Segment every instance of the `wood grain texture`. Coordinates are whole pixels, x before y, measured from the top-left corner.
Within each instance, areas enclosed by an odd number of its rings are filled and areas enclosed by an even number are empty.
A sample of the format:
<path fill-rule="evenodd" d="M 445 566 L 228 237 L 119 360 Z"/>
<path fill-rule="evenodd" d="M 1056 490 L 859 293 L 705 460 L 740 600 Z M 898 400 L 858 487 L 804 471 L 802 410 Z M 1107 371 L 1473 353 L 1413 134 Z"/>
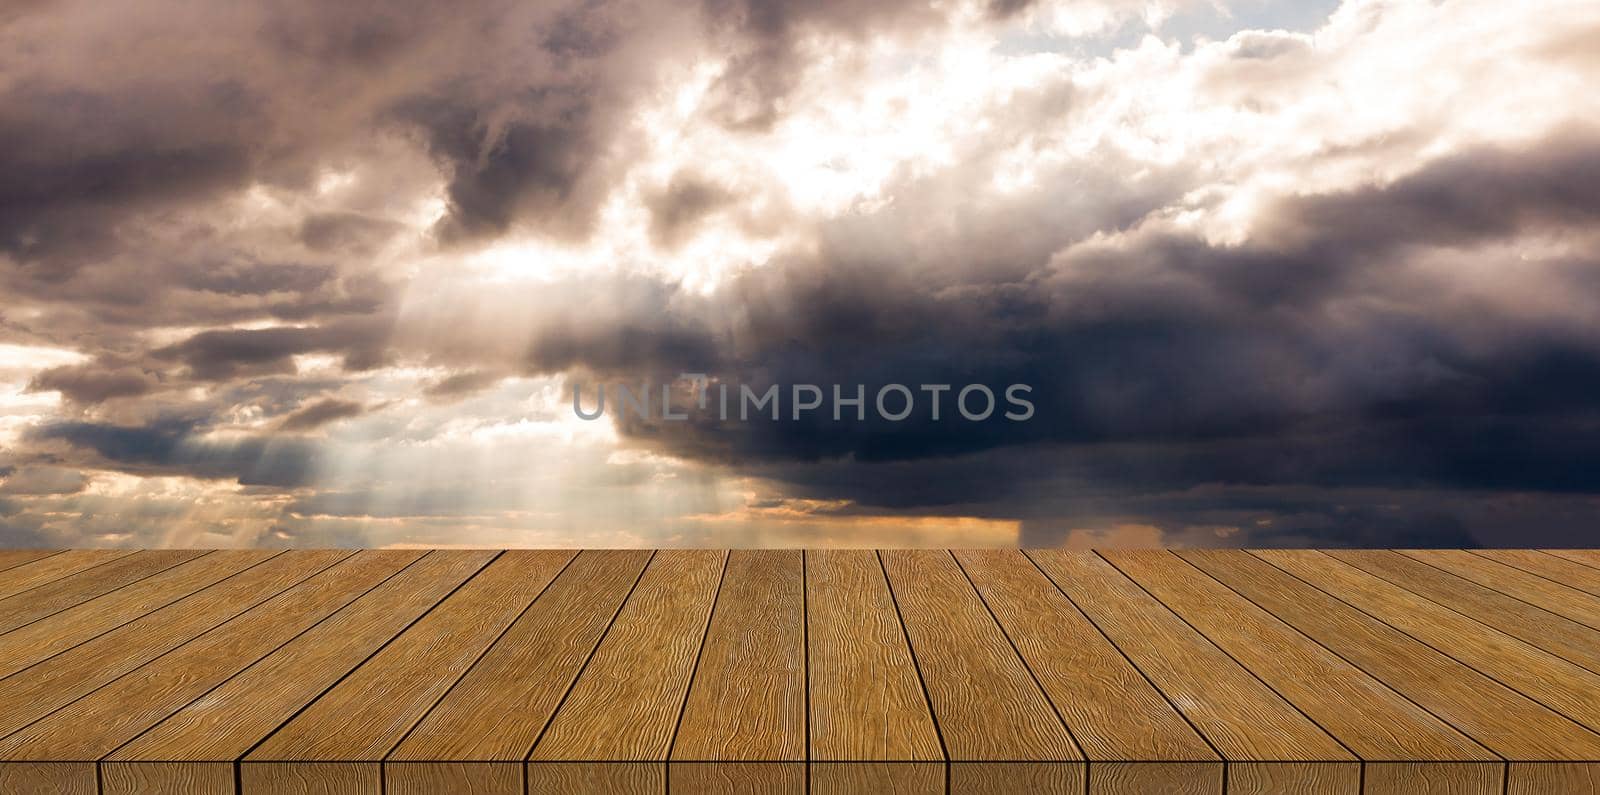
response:
<path fill-rule="evenodd" d="M 1442 570 L 1409 556 L 1390 551 L 1374 550 L 1329 550 L 1327 554 L 1403 587 L 1423 597 L 1470 616 L 1480 622 L 1600 674 L 1600 643 L 1593 629 L 1479 583 Z"/>
<path fill-rule="evenodd" d="M 901 623 L 876 554 L 869 550 L 806 551 L 806 576 L 811 725 L 810 732 L 812 760 L 944 761 L 939 739 Z M 881 781 L 877 768 L 840 767 L 833 777 L 842 792 L 862 781 Z M 940 764 L 939 787 L 943 789 L 943 772 Z"/>
<path fill-rule="evenodd" d="M 141 555 L 0 554 L 0 583 L 24 582 L 60 609 L 0 634 L 0 792 L 145 793 L 328 793 L 368 795 L 574 793 L 1127 793 L 1527 793 L 1596 791 L 1600 766 L 1600 674 L 1575 661 L 1600 634 L 1572 619 L 1592 604 L 1598 568 L 1584 551 L 1365 552 L 1288 550 L 1070 553 L 999 551 L 548 551 L 197 552 L 136 580 L 125 562 Z"/>
<path fill-rule="evenodd" d="M 135 762 L 131 763 L 110 763 L 101 765 L 101 795 L 148 795 L 152 793 L 181 793 L 185 795 L 233 795 L 235 788 L 234 766 L 230 763 L 220 762 L 203 763 L 187 762 Z"/>
<path fill-rule="evenodd" d="M 204 554 L 200 551 L 182 550 L 147 550 L 124 556 L 116 556 L 91 568 L 86 567 L 73 574 L 37 586 L 0 601 L 0 633 L 7 632 L 106 594 Z"/>
<path fill-rule="evenodd" d="M 1321 792 L 1352 792 L 1360 772 L 1354 756 L 1297 709 L 1103 559 L 1090 553 L 1029 552 L 1040 567 L 1181 710 L 1229 763 L 1227 792 L 1234 793 L 1272 784 L 1286 791 Z M 1237 763 L 1257 760 L 1270 763 L 1257 768 Z"/>
<path fill-rule="evenodd" d="M 666 761 L 724 568 L 727 553 L 707 550 L 664 550 L 657 553 L 586 668 L 532 752 L 530 761 Z"/>
<path fill-rule="evenodd" d="M 1256 553 L 1264 559 L 1365 612 L 1593 730 L 1600 730 L 1600 676 L 1447 608 L 1416 595 L 1392 583 L 1314 551 L 1276 550 Z"/>
<path fill-rule="evenodd" d="M 806 791 L 806 767 L 804 763 L 729 761 L 715 762 L 673 762 L 668 765 L 668 791 L 676 793 L 694 793 L 698 795 L 744 795 L 748 793 L 759 793 L 775 795 L 803 795 Z"/>
<path fill-rule="evenodd" d="M 675 762 L 720 761 L 804 762 L 806 758 L 806 652 L 804 636 L 802 553 L 797 550 L 743 550 L 731 552 L 669 758 Z M 788 765 L 739 768 L 750 772 L 741 775 L 783 786 L 793 778 Z M 676 766 L 669 768 L 669 786 L 678 774 Z"/>
<path fill-rule="evenodd" d="M 1090 765 L 1088 791 L 1096 795 L 1143 795 L 1147 793 L 1163 793 L 1167 795 L 1198 795 L 1221 792 L 1224 782 L 1224 771 L 1220 763 L 1175 762 L 1171 761 L 1097 762 Z"/>
<path fill-rule="evenodd" d="M 1214 777 L 1220 791 L 1222 765 L 1219 757 L 1146 679 L 1033 563 L 1016 550 L 959 551 L 955 555 L 1091 761 L 1214 762 Z M 1119 766 L 1115 782 L 1136 774 Z"/>
<path fill-rule="evenodd" d="M 62 554 L 63 550 L 31 549 L 0 549 L 0 584 L 5 581 L 4 573 L 15 567 L 46 557 Z"/>
<path fill-rule="evenodd" d="M 527 795 L 663 795 L 666 791 L 666 764 L 662 762 L 530 762 L 528 766 Z"/>
<path fill-rule="evenodd" d="M 0 760 L 98 759 L 349 603 L 421 556 L 421 551 L 368 551 L 350 556 L 233 619 L 28 726 L 0 740 Z"/>
<path fill-rule="evenodd" d="M 1207 550 L 1183 551 L 1184 557 L 1278 617 L 1373 675 L 1507 760 L 1541 760 L 1590 759 L 1600 752 L 1600 736 L 1449 657 L 1317 589 L 1258 557 Z"/>
<path fill-rule="evenodd" d="M 811 794 L 816 795 L 941 795 L 945 792 L 945 767 L 943 763 L 918 762 L 813 762 L 811 769 Z"/>
<path fill-rule="evenodd" d="M 261 551 L 223 551 L 199 555 L 143 579 L 51 615 L 48 620 L 36 622 L 0 635 L 0 677 L 7 676 L 63 651 L 171 604 L 272 557 L 276 553 Z M 121 559 L 86 571 L 67 579 L 92 578 L 105 574 L 115 579 L 123 579 L 122 570 L 101 571 L 128 559 Z M 67 582 L 63 580 L 12 598 L 21 599 Z"/>
<path fill-rule="evenodd" d="M 1048 700 L 948 550 L 896 550 L 880 554 L 952 766 L 951 791 L 1018 791 L 1016 785 L 1084 787 L 1083 756 Z M 995 761 L 1009 764 L 961 766 L 958 777 L 956 761 Z M 1024 764 L 1031 761 L 1056 764 Z"/>
<path fill-rule="evenodd" d="M 104 563 L 133 554 L 133 550 L 68 550 L 40 558 L 14 557 L 15 562 L 0 573 L 0 599 L 4 599 Z"/>
<path fill-rule="evenodd" d="M 1558 557 L 1595 568 L 1600 569 L 1600 550 L 1586 549 L 1546 549 L 1540 551 L 1546 554 Z"/>
<path fill-rule="evenodd" d="M 470 793 L 474 795 L 522 795 L 524 774 L 522 762 L 513 762 L 387 762 L 384 766 L 384 795 L 439 795 L 443 793 Z"/>
<path fill-rule="evenodd" d="M 245 761 L 312 762 L 381 760 L 520 614 L 574 556 L 569 551 L 506 551 L 401 635 L 280 728 L 247 756 Z"/>
<path fill-rule="evenodd" d="M 81 644 L 0 681 L 0 734 L 13 732 L 184 643 L 281 592 L 351 554 L 347 551 L 316 550 L 283 552 L 174 603 Z"/>
<path fill-rule="evenodd" d="M 182 709 L 109 756 L 108 760 L 126 762 L 236 760 L 486 565 L 496 554 L 488 551 L 434 551 L 327 619 Z"/>
<path fill-rule="evenodd" d="M 0 764 L 0 793 L 27 793 L 31 795 L 97 795 L 97 783 L 95 765 L 91 762 L 12 762 Z"/>
<path fill-rule="evenodd" d="M 301 762 L 291 763 L 246 761 L 240 765 L 240 782 L 242 795 L 383 795 L 381 762 Z"/>
<path fill-rule="evenodd" d="M 1465 550 L 1407 550 L 1400 553 L 1512 597 L 1593 629 L 1600 629 L 1600 597 L 1547 578 L 1484 557 Z"/>
<path fill-rule="evenodd" d="M 1473 550 L 1473 554 L 1540 576 L 1593 595 L 1600 595 L 1600 570 L 1587 565 L 1538 550 L 1518 549 L 1488 549 L 1484 550 Z"/>
<path fill-rule="evenodd" d="M 1514 763 L 1509 766 L 1506 791 L 1507 795 L 1548 795 L 1552 793 L 1591 793 L 1600 792 L 1600 764 L 1592 763 L 1530 763 Z"/>
<path fill-rule="evenodd" d="M 646 551 L 583 551 L 388 757 L 395 761 L 449 760 L 523 761 L 641 574 L 651 554 Z"/>
<path fill-rule="evenodd" d="M 949 792 L 953 795 L 1014 795 L 1018 793 L 1049 793 L 1053 795 L 1069 795 L 1083 791 L 1086 785 L 1085 768 L 1081 763 L 1035 762 L 964 762 L 952 761 L 949 766 Z"/>
<path fill-rule="evenodd" d="M 1107 551 L 1100 554 L 1270 686 L 1365 761 L 1428 761 L 1434 764 L 1413 778 L 1426 782 L 1445 782 L 1445 792 L 1490 794 L 1500 789 L 1499 758 L 1446 723 L 1168 551 Z M 1367 790 L 1404 793 L 1409 789 L 1375 789 L 1369 776 Z"/>

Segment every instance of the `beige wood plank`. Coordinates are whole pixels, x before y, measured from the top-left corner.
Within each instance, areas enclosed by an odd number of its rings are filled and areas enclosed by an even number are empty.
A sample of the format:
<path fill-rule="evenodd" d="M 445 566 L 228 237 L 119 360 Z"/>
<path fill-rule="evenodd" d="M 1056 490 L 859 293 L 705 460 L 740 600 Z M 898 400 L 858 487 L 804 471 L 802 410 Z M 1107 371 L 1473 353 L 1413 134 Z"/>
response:
<path fill-rule="evenodd" d="M 667 791 L 700 795 L 747 795 L 751 793 L 804 793 L 806 788 L 806 765 L 802 763 L 720 761 L 716 762 L 673 762 L 669 766 Z"/>
<path fill-rule="evenodd" d="M 1398 585 L 1423 597 L 1462 613 L 1503 632 L 1595 672 L 1600 672 L 1600 642 L 1594 630 L 1488 587 L 1395 552 L 1380 550 L 1328 550 L 1329 555 Z"/>
<path fill-rule="evenodd" d="M 643 571 L 651 553 L 641 550 L 591 550 L 580 553 L 523 615 L 387 758 L 396 762 L 449 761 L 523 761 Z M 386 776 L 392 785 L 398 776 L 435 775 L 420 765 L 389 766 Z M 521 772 L 519 764 L 514 780 L 520 793 Z"/>
<path fill-rule="evenodd" d="M 0 587 L 5 582 L 4 572 L 23 564 L 54 555 L 62 554 L 62 550 L 30 549 L 0 549 Z"/>
<path fill-rule="evenodd" d="M 106 594 L 202 555 L 200 550 L 146 550 L 123 556 L 114 556 L 102 563 L 16 594 L 0 601 L 0 633 L 8 632 Z"/>
<path fill-rule="evenodd" d="M 803 559 L 799 550 L 741 550 L 731 552 L 669 757 L 669 788 L 681 780 L 697 782 L 693 789 L 734 792 L 746 784 L 762 791 L 803 793 L 805 781 L 806 739 L 806 666 Z M 758 765 L 724 765 L 729 762 L 763 762 Z M 677 764 L 692 762 L 714 762 L 720 764 Z"/>
<path fill-rule="evenodd" d="M 575 555 L 570 551 L 514 550 L 505 552 L 435 608 L 247 754 L 242 763 L 247 770 L 268 763 L 271 781 L 290 780 L 294 787 L 323 786 L 330 792 L 344 792 L 345 781 L 364 788 L 368 764 L 382 759 L 511 624 Z"/>
<path fill-rule="evenodd" d="M 1181 555 L 1278 617 L 1414 701 L 1511 762 L 1539 760 L 1600 760 L 1600 736 L 1388 625 L 1360 611 L 1255 556 L 1237 551 L 1189 550 Z"/>
<path fill-rule="evenodd" d="M 0 760 L 99 759 L 323 619 L 419 558 L 422 552 L 366 550 L 352 555 L 206 633 L 13 734 L 0 740 Z"/>
<path fill-rule="evenodd" d="M 1306 792 L 1353 792 L 1359 787 L 1360 769 L 1353 755 L 1288 702 L 1111 565 L 1092 553 L 1030 551 L 1029 555 L 1066 595 L 1168 696 L 1228 762 L 1228 793 L 1289 791 Z"/>
<path fill-rule="evenodd" d="M 850 761 L 840 762 L 813 762 L 811 768 L 811 795 L 942 795 L 945 791 L 945 765 L 941 762 L 870 762 Z"/>
<path fill-rule="evenodd" d="M 1474 554 L 1535 574 L 1594 595 L 1600 595 L 1600 570 L 1575 561 L 1531 549 L 1489 549 L 1485 550 L 1472 550 Z"/>
<path fill-rule="evenodd" d="M 877 554 L 869 550 L 818 550 L 805 552 L 811 723 L 810 740 L 812 761 L 942 761 L 944 757 L 927 701 Z M 828 785 L 814 772 L 812 785 L 843 792 L 862 785 L 853 782 L 885 782 L 882 773 L 903 770 L 898 767 L 874 768 L 846 765 L 827 775 Z M 943 764 L 937 766 L 939 790 L 943 789 Z"/>
<path fill-rule="evenodd" d="M 384 766 L 384 795 L 439 795 L 443 793 L 470 793 L 474 795 L 522 795 L 524 777 L 522 760 L 508 762 L 386 762 Z"/>
<path fill-rule="evenodd" d="M 1425 792 L 1448 793 L 1499 793 L 1504 766 L 1497 756 L 1377 680 L 1168 551 L 1103 550 L 1100 554 L 1309 717 L 1366 762 L 1365 791 L 1401 794 Z M 1430 789 L 1415 789 L 1417 781 Z"/>
<path fill-rule="evenodd" d="M 143 795 L 149 793 L 180 793 L 184 795 L 232 795 L 235 791 L 234 767 L 232 763 L 218 762 L 141 762 L 107 765 L 101 767 L 101 795 Z"/>
<path fill-rule="evenodd" d="M 530 756 L 529 792 L 559 791 L 564 786 L 575 792 L 638 791 L 665 785 L 665 766 L 570 765 L 574 762 L 665 762 L 706 630 L 724 568 L 727 553 L 707 550 L 664 550 L 657 553 Z"/>
<path fill-rule="evenodd" d="M 347 551 L 320 550 L 283 552 L 180 600 L 43 661 L 0 682 L 0 734 L 8 734 L 85 695 L 261 603 L 349 555 Z"/>
<path fill-rule="evenodd" d="M 528 765 L 527 795 L 663 795 L 666 791 L 666 762 L 603 762 L 544 762 Z"/>
<path fill-rule="evenodd" d="M 60 795 L 96 795 L 97 789 L 95 766 L 92 762 L 26 762 L 22 763 L 0 763 L 0 792 Z"/>
<path fill-rule="evenodd" d="M 898 550 L 879 553 L 929 697 L 951 766 L 951 792 L 986 792 L 1022 784 L 1060 786 L 1082 791 L 1086 776 L 1080 751 L 1048 700 L 952 556 L 945 550 Z"/>
<path fill-rule="evenodd" d="M 1600 730 L 1600 676 L 1417 595 L 1397 585 L 1318 552 L 1277 550 L 1256 552 L 1259 557 L 1424 642 L 1593 730 Z M 1512 780 L 1531 774 L 1527 765 L 1513 765 Z"/>
<path fill-rule="evenodd" d="M 1464 550 L 1404 550 L 1402 554 L 1533 605 L 1593 629 L 1600 629 L 1600 597 Z M 1593 644 L 1600 650 L 1600 636 L 1594 636 Z"/>
<path fill-rule="evenodd" d="M 1071 730 L 1089 760 L 1089 791 L 1093 793 L 1162 791 L 1178 793 L 1221 792 L 1224 770 L 1220 758 L 1147 680 L 1019 550 L 957 551 L 956 557 Z M 1175 767 L 1171 762 L 1196 762 Z"/>
<path fill-rule="evenodd" d="M 133 554 L 134 550 L 118 549 L 94 549 L 90 550 L 68 550 L 12 567 L 0 574 L 0 599 L 4 599 L 105 563 Z"/>
<path fill-rule="evenodd" d="M 1595 568 L 1600 568 L 1600 550 L 1590 549 L 1545 549 L 1541 552 Z"/>
<path fill-rule="evenodd" d="M 433 551 L 327 619 L 176 713 L 107 757 L 106 769 L 156 762 L 198 763 L 215 760 L 228 763 L 230 788 L 232 763 L 474 575 L 496 555 L 491 550 Z"/>
<path fill-rule="evenodd" d="M 247 795 L 381 795 L 383 788 L 380 762 L 257 762 L 240 765 L 241 792 Z"/>
<path fill-rule="evenodd" d="M 49 657 L 167 606 L 273 556 L 274 552 L 258 550 L 208 552 L 119 589 L 61 611 L 48 617 L 0 636 L 0 677 L 8 676 Z M 98 568 L 86 571 L 73 577 L 94 576 Z"/>

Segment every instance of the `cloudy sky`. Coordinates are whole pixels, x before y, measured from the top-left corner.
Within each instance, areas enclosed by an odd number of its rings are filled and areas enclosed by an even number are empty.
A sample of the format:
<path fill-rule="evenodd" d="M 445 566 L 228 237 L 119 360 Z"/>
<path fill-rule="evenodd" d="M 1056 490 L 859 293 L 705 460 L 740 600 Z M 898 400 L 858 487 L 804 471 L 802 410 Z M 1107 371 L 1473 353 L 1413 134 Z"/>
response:
<path fill-rule="evenodd" d="M 384 3 L 23 0 L 0 8 L 0 545 L 239 545 L 1594 545 L 1600 537 L 1600 118 L 1600 5 L 1588 0 L 767 0 Z M 856 419 L 820 411 L 776 422 L 574 416 L 574 385 L 666 383 L 687 371 L 729 384 L 1029 384 L 1032 419 Z"/>

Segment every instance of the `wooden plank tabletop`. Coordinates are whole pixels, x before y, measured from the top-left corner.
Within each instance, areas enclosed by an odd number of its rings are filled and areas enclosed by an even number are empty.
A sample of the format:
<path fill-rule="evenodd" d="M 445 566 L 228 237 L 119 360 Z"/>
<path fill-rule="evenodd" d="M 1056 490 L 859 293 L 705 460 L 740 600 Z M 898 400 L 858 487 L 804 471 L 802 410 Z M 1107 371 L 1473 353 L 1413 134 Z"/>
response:
<path fill-rule="evenodd" d="M 992 550 L 218 551 L 0 550 L 0 792 L 125 793 L 811 793 L 1269 793 L 1273 792 L 1520 793 L 1600 791 L 1600 554 L 1578 550 L 1414 551 L 1214 550 L 1083 552 Z"/>

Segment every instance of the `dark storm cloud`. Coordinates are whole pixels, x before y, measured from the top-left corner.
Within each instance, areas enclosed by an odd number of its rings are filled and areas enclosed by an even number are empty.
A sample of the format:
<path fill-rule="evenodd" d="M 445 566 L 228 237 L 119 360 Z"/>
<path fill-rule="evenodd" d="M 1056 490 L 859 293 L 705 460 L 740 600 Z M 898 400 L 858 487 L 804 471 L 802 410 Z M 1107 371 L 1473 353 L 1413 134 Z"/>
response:
<path fill-rule="evenodd" d="M 40 427 L 30 434 L 32 441 L 64 443 L 77 452 L 93 453 L 86 463 L 135 473 L 233 480 L 241 484 L 291 488 L 311 482 L 312 449 L 294 440 L 274 440 L 250 437 L 228 441 L 202 439 L 205 428 L 199 421 L 187 418 L 162 418 L 143 425 L 127 426 L 88 422 L 59 422 Z"/>
<path fill-rule="evenodd" d="M 486 389 L 501 381 L 503 376 L 492 372 L 468 371 L 450 375 L 426 387 L 425 394 L 435 400 L 447 401 L 464 397 Z"/>
<path fill-rule="evenodd" d="M 280 425 L 283 430 L 292 431 L 301 431 L 312 430 L 337 421 L 360 416 L 367 411 L 367 407 L 362 403 L 334 398 L 328 398 L 308 404 L 286 416 Z"/>
<path fill-rule="evenodd" d="M 666 247 L 674 247 L 701 221 L 714 211 L 732 201 L 735 196 L 716 184 L 689 174 L 677 174 L 663 189 L 646 200 L 646 205 L 651 213 L 651 236 L 657 244 Z"/>
<path fill-rule="evenodd" d="M 281 327 L 239 330 L 219 330 L 202 332 L 174 345 L 154 350 L 151 355 L 157 359 L 178 360 L 184 363 L 196 378 L 211 380 L 225 380 L 244 374 L 273 374 L 294 372 L 292 356 L 311 353 L 335 353 L 343 355 L 345 367 L 352 370 L 370 369 L 381 364 L 386 353 L 384 346 L 388 329 L 387 322 L 372 320 L 316 326 Z"/>
<path fill-rule="evenodd" d="M 29 391 L 58 391 L 69 400 L 85 404 L 94 404 L 117 398 L 142 396 L 158 388 L 159 380 L 154 374 L 132 362 L 113 356 L 102 356 L 90 363 L 52 368 L 40 373 L 31 380 L 28 386 Z"/>
<path fill-rule="evenodd" d="M 1600 460 L 1600 337 L 1584 326 L 1513 315 L 1448 296 L 1451 287 L 1413 263 L 1423 257 L 1491 257 L 1475 248 L 1524 235 L 1560 233 L 1585 241 L 1600 216 L 1600 140 L 1576 131 L 1522 151 L 1480 150 L 1438 162 L 1388 186 L 1284 200 L 1269 211 L 1259 233 L 1239 245 L 1214 245 L 1175 231 L 1139 230 L 1117 240 L 1074 245 L 1027 269 L 946 272 L 855 261 L 836 249 L 833 259 L 795 261 L 746 275 L 714 299 L 721 313 L 736 318 L 699 370 L 749 384 L 864 384 L 869 398 L 868 422 L 834 422 L 825 410 L 795 422 L 623 421 L 621 430 L 674 452 L 765 474 L 815 498 L 844 498 L 889 509 L 980 503 L 992 514 L 1014 489 L 1068 472 L 1082 483 L 1120 483 L 1155 492 L 1206 484 L 1600 493 L 1593 461 Z M 904 423 L 876 419 L 869 397 L 885 383 L 1028 385 L 1038 413 L 1028 422 L 960 420 L 949 392 L 936 423 L 923 407 Z M 1592 258 L 1539 270 L 1538 278 L 1569 280 L 1569 300 L 1600 306 Z M 972 454 L 1001 448 L 1007 456 L 973 459 Z"/>

